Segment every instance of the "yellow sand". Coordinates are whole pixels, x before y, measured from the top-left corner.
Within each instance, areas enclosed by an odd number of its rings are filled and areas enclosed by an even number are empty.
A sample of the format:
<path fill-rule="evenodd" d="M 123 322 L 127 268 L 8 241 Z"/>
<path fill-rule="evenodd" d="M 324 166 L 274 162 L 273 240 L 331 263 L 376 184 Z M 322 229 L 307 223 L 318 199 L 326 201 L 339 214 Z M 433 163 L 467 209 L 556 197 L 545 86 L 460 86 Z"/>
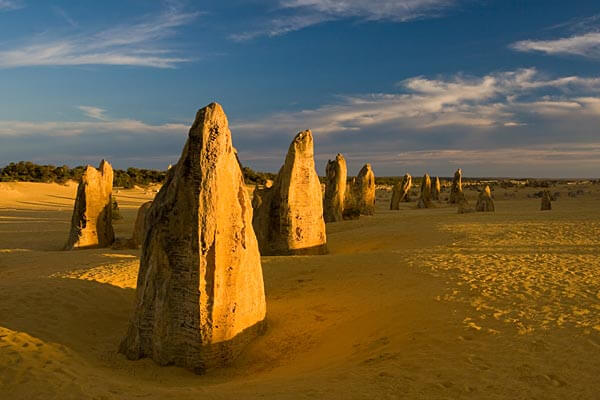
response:
<path fill-rule="evenodd" d="M 600 195 L 592 185 L 583 189 L 595 191 L 573 199 L 565 195 L 573 186 L 552 189 L 563 192 L 552 212 L 539 212 L 539 199 L 526 199 L 533 189 L 497 191 L 496 214 L 456 214 L 456 208 L 414 209 L 415 203 L 402 204 L 400 211 L 386 211 L 389 193 L 380 192 L 376 216 L 327 225 L 330 255 L 305 257 L 263 257 L 269 328 L 232 367 L 199 376 L 178 368 L 157 366 L 150 360 L 131 362 L 115 352 L 125 331 L 133 302 L 139 251 L 103 249 L 60 252 L 67 238 L 76 185 L 0 183 L 0 399 L 256 399 L 393 399 L 400 398 L 455 399 L 542 399 L 598 399 L 600 388 Z M 153 197 L 154 191 L 139 189 L 115 193 L 124 219 L 115 223 L 116 236 L 130 237 L 137 206 Z M 467 190 L 467 197 L 473 201 L 477 193 Z"/>

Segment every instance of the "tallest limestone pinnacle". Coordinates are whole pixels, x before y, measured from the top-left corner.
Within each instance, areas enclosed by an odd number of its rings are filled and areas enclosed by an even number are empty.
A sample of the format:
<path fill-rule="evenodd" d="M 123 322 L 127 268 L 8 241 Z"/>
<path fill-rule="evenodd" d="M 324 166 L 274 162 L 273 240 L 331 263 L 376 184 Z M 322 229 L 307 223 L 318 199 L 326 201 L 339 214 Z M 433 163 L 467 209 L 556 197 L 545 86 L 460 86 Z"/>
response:
<path fill-rule="evenodd" d="M 230 362 L 252 338 L 263 330 L 266 310 L 261 262 L 256 238 L 252 226 L 252 207 L 234 151 L 226 116 L 220 104 L 213 103 L 198 111 L 179 161 L 168 173 L 166 181 L 148 211 L 136 295 L 136 305 L 126 336 L 119 351 L 131 359 L 149 357 L 161 365 L 178 365 L 198 372 Z"/>

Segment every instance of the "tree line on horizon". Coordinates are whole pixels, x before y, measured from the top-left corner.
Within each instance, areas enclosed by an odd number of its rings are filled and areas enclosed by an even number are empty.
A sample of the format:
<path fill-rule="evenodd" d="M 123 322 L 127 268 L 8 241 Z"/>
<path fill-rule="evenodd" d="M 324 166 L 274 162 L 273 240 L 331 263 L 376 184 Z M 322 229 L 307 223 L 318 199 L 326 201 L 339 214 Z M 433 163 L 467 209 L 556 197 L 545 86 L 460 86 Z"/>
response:
<path fill-rule="evenodd" d="M 86 166 L 78 166 L 71 168 L 66 165 L 59 166 L 49 165 L 39 165 L 29 161 L 21 161 L 16 163 L 13 162 L 0 169 L 0 182 L 29 182 L 52 183 L 64 184 L 70 180 L 78 182 L 81 178 L 85 170 Z M 159 184 L 164 182 L 167 171 L 129 167 L 125 170 L 119 169 L 113 169 L 114 175 L 113 183 L 114 187 L 132 188 L 136 185 L 142 186 L 152 184 Z M 275 179 L 275 174 L 270 173 L 256 172 L 248 167 L 242 167 L 245 182 L 249 184 L 263 184 L 269 179 Z"/>
<path fill-rule="evenodd" d="M 79 181 L 85 170 L 85 166 L 77 166 L 71 169 L 69 166 L 39 165 L 29 161 L 21 161 L 16 163 L 13 162 L 0 169 L 0 182 L 35 182 L 63 184 L 70 180 Z M 132 188 L 136 185 L 142 186 L 152 184 L 160 184 L 164 182 L 167 171 L 130 167 L 125 170 L 119 169 L 114 169 L 114 178 L 113 183 L 114 187 Z M 244 178 L 246 184 L 255 184 L 264 185 L 267 181 L 276 179 L 276 174 L 267 172 L 258 172 L 240 164 Z M 535 179 L 518 179 L 527 187 L 548 187 L 563 180 Z M 401 176 L 382 176 L 375 179 L 376 184 L 392 186 L 400 180 Z M 505 178 L 495 182 L 490 182 L 490 186 L 499 185 L 504 188 L 516 186 L 514 181 Z M 416 186 L 420 185 L 421 177 L 413 177 L 413 184 Z M 452 181 L 450 177 L 439 177 L 444 181 Z M 325 177 L 319 177 L 321 183 L 325 183 Z M 468 178 L 462 178 L 465 182 L 471 180 Z M 474 182 L 483 178 L 473 178 Z M 352 177 L 347 177 L 350 182 Z"/>
<path fill-rule="evenodd" d="M 78 166 L 71 168 L 66 165 L 61 166 L 47 165 L 41 165 L 28 161 L 22 161 L 15 163 L 11 163 L 0 169 L 0 182 L 29 182 L 52 183 L 64 184 L 70 180 L 78 182 L 85 171 L 85 166 Z M 136 185 L 142 186 L 152 184 L 159 184 L 163 183 L 166 177 L 166 171 L 131 167 L 125 170 L 119 169 L 113 169 L 114 175 L 113 183 L 114 187 L 132 188 Z M 277 175 L 273 173 L 256 171 L 240 164 L 244 179 L 246 184 L 256 184 L 263 185 L 269 180 L 274 180 Z M 394 185 L 401 177 L 376 177 L 376 184 L 383 185 Z M 326 177 L 319 177 L 321 183 L 325 183 Z M 418 177 L 413 179 L 417 182 L 422 178 Z M 350 182 L 352 177 L 347 177 Z"/>

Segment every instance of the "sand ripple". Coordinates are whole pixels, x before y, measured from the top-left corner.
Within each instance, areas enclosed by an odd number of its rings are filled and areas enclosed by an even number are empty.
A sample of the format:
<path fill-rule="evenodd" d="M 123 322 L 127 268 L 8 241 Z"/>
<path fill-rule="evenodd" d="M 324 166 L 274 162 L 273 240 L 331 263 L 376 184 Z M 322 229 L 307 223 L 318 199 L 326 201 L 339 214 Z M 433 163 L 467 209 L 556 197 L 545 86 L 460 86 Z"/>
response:
<path fill-rule="evenodd" d="M 600 331 L 600 278 L 598 260 L 600 245 L 600 223 L 593 221 L 561 222 L 520 222 L 515 220 L 504 223 L 487 224 L 471 223 L 442 225 L 441 230 L 456 238 L 452 246 L 452 250 L 421 257 L 420 264 L 435 271 L 448 273 L 454 284 L 441 299 L 469 302 L 477 312 L 475 317 L 466 319 L 464 323 L 475 329 L 483 327 L 493 330 L 495 326 L 494 321 L 501 321 L 514 325 L 520 333 L 525 334 L 537 329 L 546 329 L 568 325 L 584 329 L 587 334 L 593 330 Z"/>
<path fill-rule="evenodd" d="M 94 281 L 101 283 L 105 283 L 122 288 L 136 288 L 138 270 L 139 268 L 139 260 L 135 259 L 130 261 L 120 262 L 88 268 L 74 270 L 63 273 L 52 274 L 51 277 L 60 278 L 67 278 Z"/>

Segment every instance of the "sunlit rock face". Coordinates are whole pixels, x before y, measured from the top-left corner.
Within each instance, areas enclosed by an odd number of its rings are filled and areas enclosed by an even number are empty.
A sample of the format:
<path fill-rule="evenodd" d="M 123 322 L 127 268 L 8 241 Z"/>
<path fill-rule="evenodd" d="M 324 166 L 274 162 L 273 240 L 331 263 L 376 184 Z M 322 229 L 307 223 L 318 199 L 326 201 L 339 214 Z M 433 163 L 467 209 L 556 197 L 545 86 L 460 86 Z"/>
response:
<path fill-rule="evenodd" d="M 465 198 L 463 191 L 462 184 L 462 171 L 460 168 L 455 172 L 448 201 L 448 203 L 453 204 L 460 204 Z"/>
<path fill-rule="evenodd" d="M 495 212 L 495 207 L 490 188 L 487 184 L 483 191 L 479 194 L 475 209 L 479 212 Z"/>
<path fill-rule="evenodd" d="M 355 204 L 361 215 L 373 215 L 375 210 L 375 176 L 370 164 L 366 163 L 362 168 L 357 176 L 353 186 L 354 200 Z"/>
<path fill-rule="evenodd" d="M 70 250 L 78 248 L 109 247 L 113 242 L 115 238 L 112 223 L 112 203 L 113 169 L 107 161 L 102 160 L 98 169 L 88 164 L 79 184 L 72 217 L 69 237 L 65 249 Z"/>
<path fill-rule="evenodd" d="M 272 187 L 259 192 L 260 201 L 257 200 L 253 224 L 259 243 L 262 255 L 321 254 L 327 253 L 325 224 L 323 213 L 323 199 L 321 185 L 314 165 L 314 153 L 313 136 L 310 130 L 299 132 L 290 145 L 284 164 L 278 174 Z"/>
<path fill-rule="evenodd" d="M 422 180 L 420 189 L 420 193 L 419 198 L 417 204 L 417 208 L 432 208 L 431 191 L 431 180 L 429 175 L 425 174 Z"/>
<path fill-rule="evenodd" d="M 139 248 L 142 244 L 145 236 L 146 228 L 146 219 L 149 210 L 152 204 L 152 200 L 144 203 L 139 207 L 136 218 L 133 234 L 131 239 L 130 244 L 132 248 Z"/>
<path fill-rule="evenodd" d="M 548 211 L 552 209 L 552 203 L 551 205 L 552 197 L 548 190 L 544 190 L 541 200 L 541 211 Z"/>
<path fill-rule="evenodd" d="M 227 118 L 220 105 L 213 103 L 198 111 L 179 162 L 169 170 L 165 182 L 148 211 L 136 292 L 135 309 L 126 335 L 119 350 L 130 359 L 151 358 L 160 365 L 177 365 L 200 373 L 209 368 L 221 366 L 230 362 L 238 355 L 247 343 L 263 330 L 266 310 L 262 270 L 258 245 L 252 226 L 252 207 L 233 148 Z"/>
<path fill-rule="evenodd" d="M 441 184 L 440 182 L 439 177 L 436 176 L 432 183 L 431 190 L 431 199 L 435 201 L 439 201 L 440 200 L 441 188 Z"/>
<path fill-rule="evenodd" d="M 345 195 L 346 193 L 347 171 L 346 162 L 342 154 L 337 154 L 335 160 L 328 161 L 326 169 L 326 186 L 323 205 L 325 222 L 335 222 L 343 220 Z"/>
<path fill-rule="evenodd" d="M 410 174 L 406 173 L 403 177 L 402 180 L 397 183 L 394 186 L 392 190 L 392 196 L 390 204 L 390 210 L 399 210 L 399 204 L 402 202 L 406 202 L 410 201 L 410 190 L 412 186 L 412 178 Z"/>

